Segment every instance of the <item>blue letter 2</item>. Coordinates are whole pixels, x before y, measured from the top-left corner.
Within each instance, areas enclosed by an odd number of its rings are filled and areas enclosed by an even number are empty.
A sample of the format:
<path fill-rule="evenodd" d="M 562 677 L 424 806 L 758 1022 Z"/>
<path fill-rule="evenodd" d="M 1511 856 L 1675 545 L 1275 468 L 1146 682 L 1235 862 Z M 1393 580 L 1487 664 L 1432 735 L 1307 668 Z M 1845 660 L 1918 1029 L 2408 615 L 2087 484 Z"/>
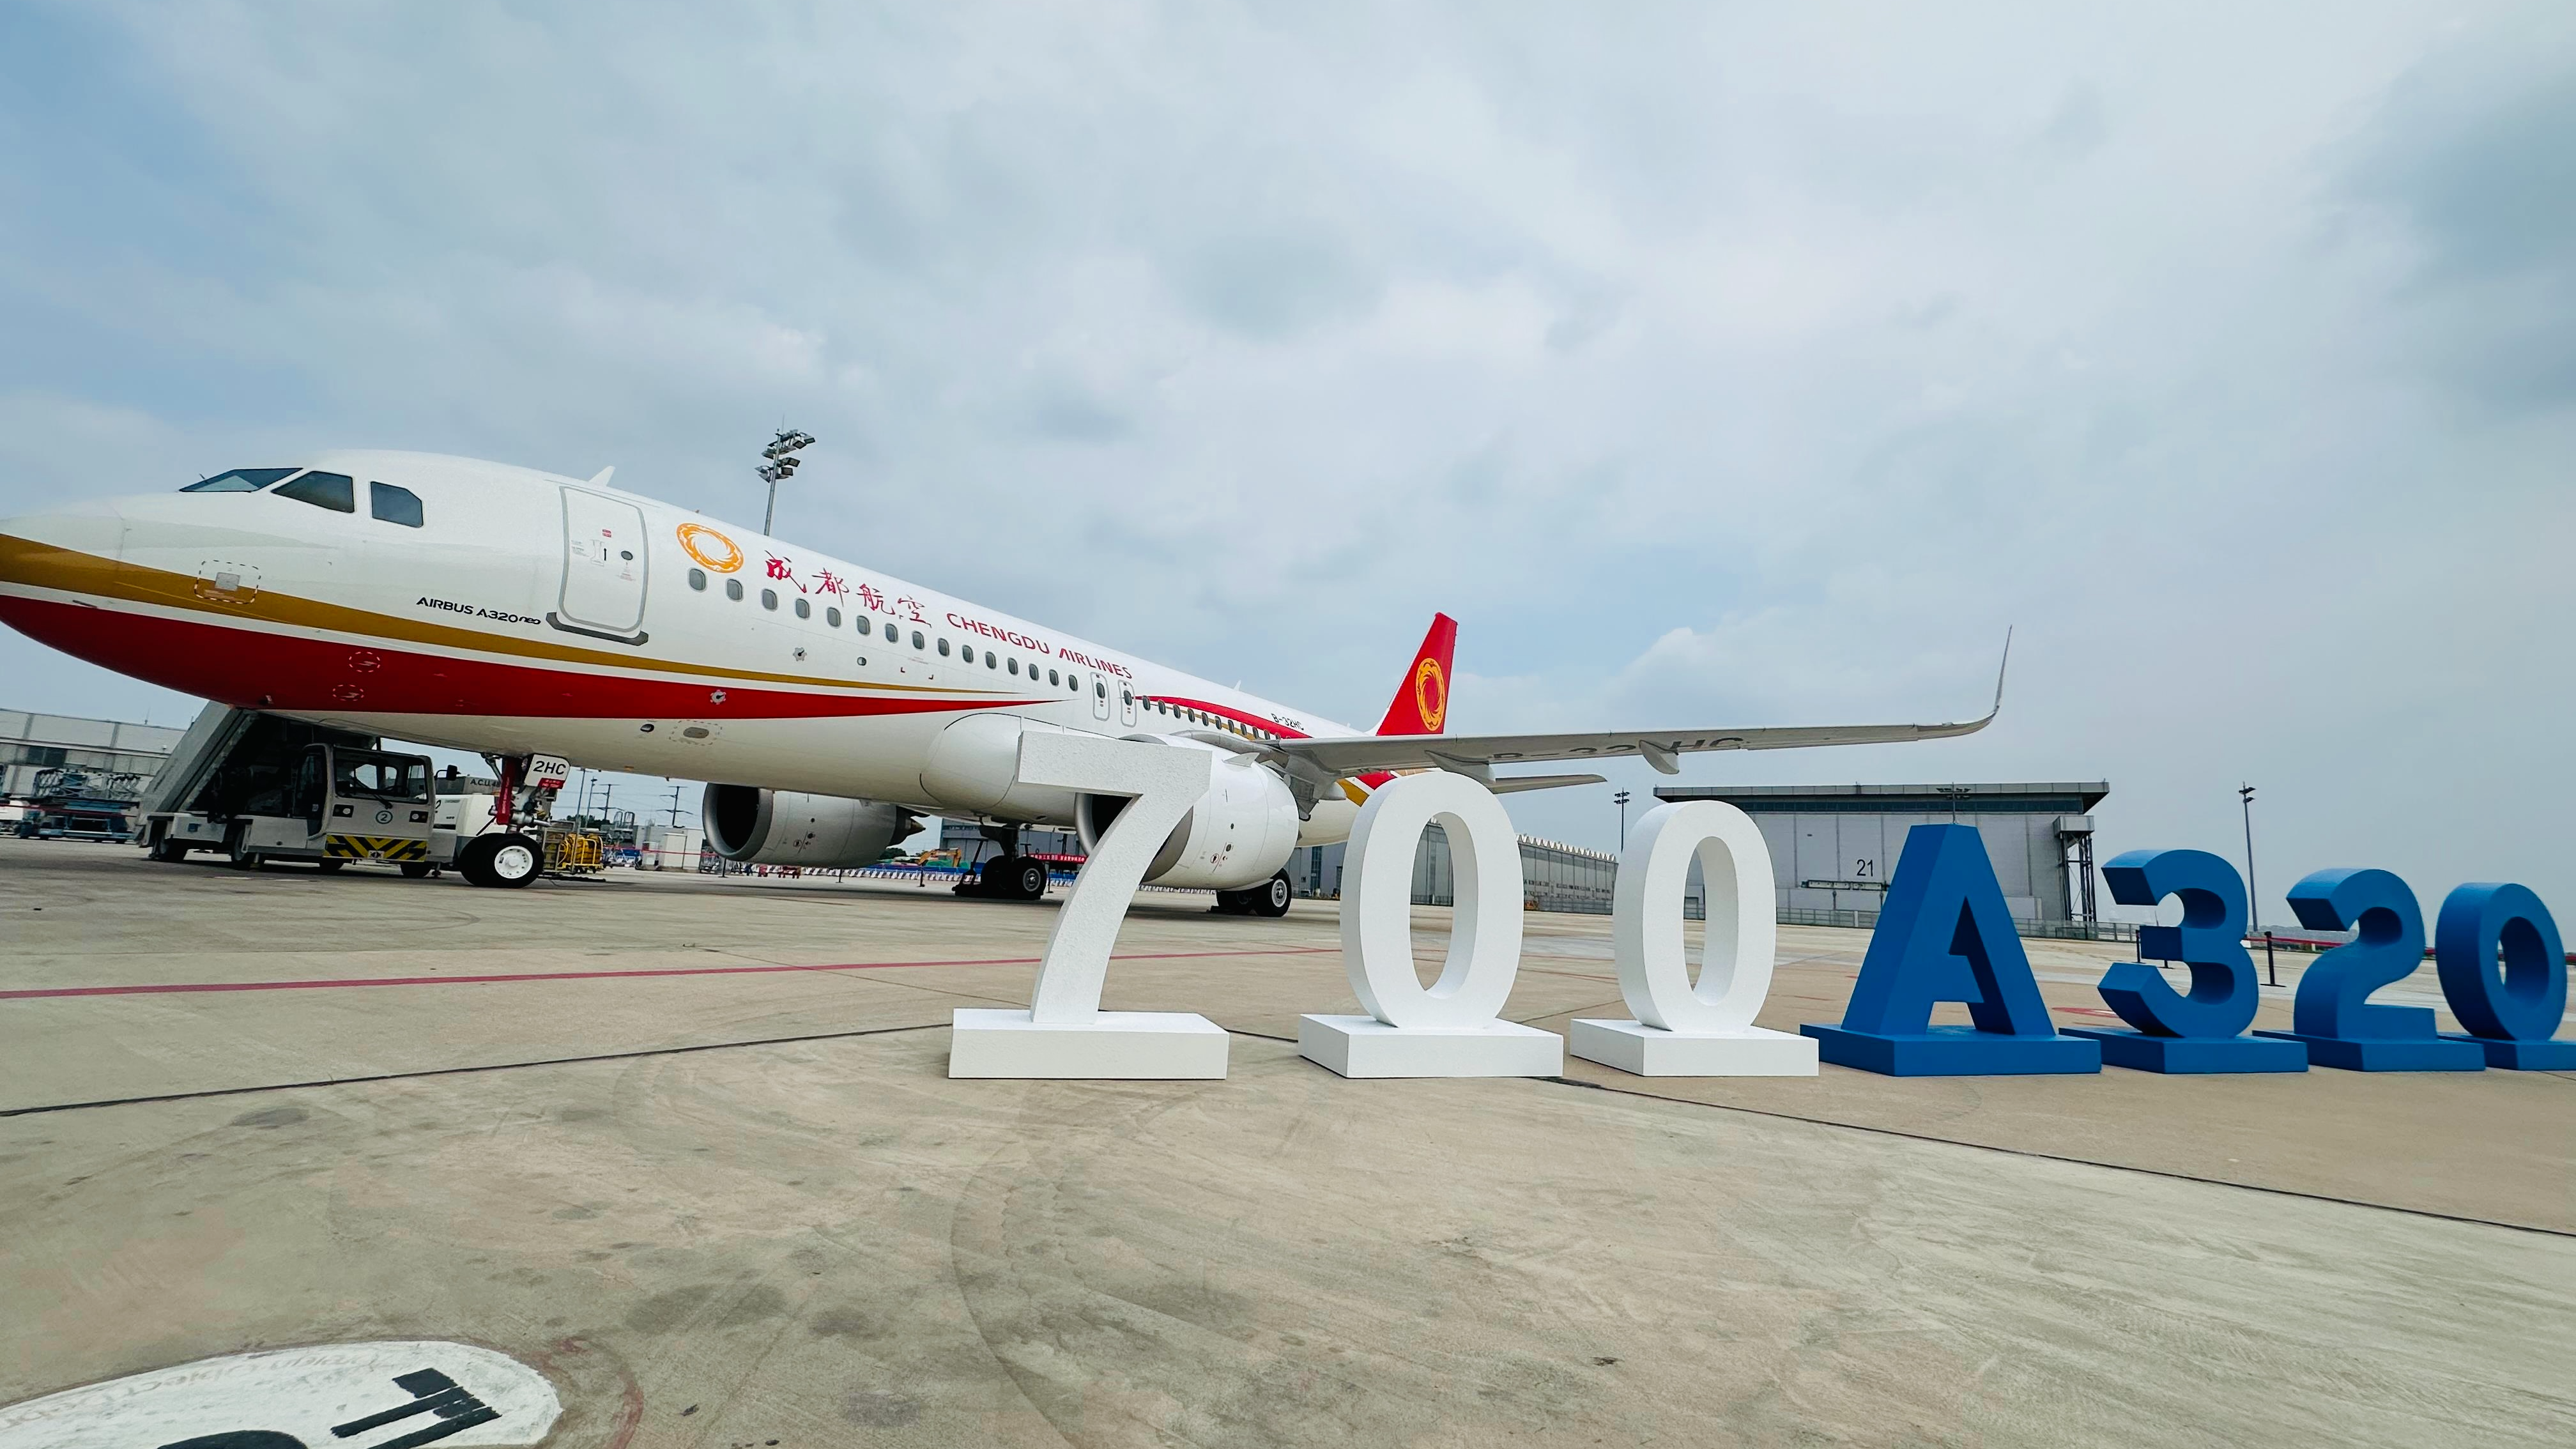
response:
<path fill-rule="evenodd" d="M 2230 863 L 2202 850 L 2127 851 L 2102 868 L 2113 899 L 2120 904 L 2154 906 L 2170 895 L 2181 898 L 2185 915 L 2181 925 L 2142 927 L 2137 942 L 2142 962 L 2113 964 L 2097 988 L 2108 1005 L 2137 1030 L 2072 1027 L 2067 1031 L 2099 1040 L 2106 1063 L 2169 1074 L 2306 1071 L 2306 1049 L 2298 1043 L 2243 1037 L 2260 1003 L 2254 966 L 2242 943 L 2247 904 L 2241 879 Z M 2192 971 L 2189 994 L 2178 993 L 2146 959 L 2184 962 Z"/>
<path fill-rule="evenodd" d="M 2302 976 L 2294 1002 L 2294 1029 L 2290 1033 L 2261 1031 L 2255 1035 L 2303 1042 L 2312 1064 L 2365 1071 L 2481 1070 L 2485 1054 L 2475 1045 L 2441 1039 L 2430 1008 L 2370 1004 L 2366 998 L 2379 987 L 2408 977 L 2421 965 L 2425 936 L 2420 909 L 2411 890 L 2393 873 L 2375 869 L 2341 869 L 2316 872 L 2293 886 L 2287 897 L 2300 922 L 2313 930 L 2357 930 L 2357 940 L 2324 953 Z"/>
<path fill-rule="evenodd" d="M 2479 1046 L 2489 1066 L 2529 1070 L 2576 1070 L 2576 1041 L 2551 1040 L 2565 1011 L 2568 978 L 2561 937 L 2548 910 L 2533 892 L 2517 884 L 2470 883 L 2454 888 L 2439 911 L 2434 941 L 2439 979 L 2450 1008 L 2470 1035 L 2450 1037 Z"/>
<path fill-rule="evenodd" d="M 1926 824 L 1910 830 L 1842 1026 L 1805 1024 L 1800 1031 L 1819 1040 L 1822 1060 L 1896 1076 L 2072 1073 L 2099 1072 L 2101 1057 L 2095 1042 L 2057 1033 L 2047 1014 L 1977 830 L 1960 824 Z M 1974 1027 L 1929 1025 L 1932 1007 L 1943 1000 L 1967 1003 Z"/>

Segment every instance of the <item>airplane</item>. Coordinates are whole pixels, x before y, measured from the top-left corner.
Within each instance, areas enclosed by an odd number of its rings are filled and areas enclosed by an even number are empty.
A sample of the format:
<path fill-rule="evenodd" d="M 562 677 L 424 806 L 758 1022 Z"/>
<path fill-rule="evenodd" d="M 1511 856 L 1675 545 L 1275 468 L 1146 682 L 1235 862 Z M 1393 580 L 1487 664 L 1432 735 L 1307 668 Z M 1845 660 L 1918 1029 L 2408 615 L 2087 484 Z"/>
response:
<path fill-rule="evenodd" d="M 1993 721 L 2003 694 L 1983 717 L 1956 723 L 1461 735 L 1445 733 L 1456 622 L 1438 614 L 1372 732 L 610 485 L 611 468 L 587 480 L 462 457 L 390 451 L 323 451 L 291 466 L 236 468 L 167 492 L 84 502 L 0 522 L 0 619 L 45 644 L 122 673 L 223 704 L 314 724 L 482 753 L 502 769 L 501 819 L 461 847 L 456 865 L 476 885 L 526 885 L 540 858 L 509 805 L 539 755 L 597 768 L 704 780 L 707 837 L 729 860 L 824 867 L 872 864 L 930 814 L 973 818 L 1004 851 L 976 875 L 979 893 L 1034 900 L 1046 889 L 1045 863 L 1010 853 L 1020 826 L 1073 827 L 1088 846 L 1125 801 L 1021 783 L 1014 776 L 1023 731 L 1085 731 L 1211 752 L 1215 783 L 1156 856 L 1149 882 L 1217 891 L 1219 909 L 1273 917 L 1289 909 L 1291 851 L 1346 839 L 1369 794 L 1401 771 L 1454 770 L 1503 793 L 1602 782 L 1598 774 L 1496 775 L 1495 767 L 1633 756 L 1670 775 L 1684 753 L 1899 742 L 1971 734 Z"/>

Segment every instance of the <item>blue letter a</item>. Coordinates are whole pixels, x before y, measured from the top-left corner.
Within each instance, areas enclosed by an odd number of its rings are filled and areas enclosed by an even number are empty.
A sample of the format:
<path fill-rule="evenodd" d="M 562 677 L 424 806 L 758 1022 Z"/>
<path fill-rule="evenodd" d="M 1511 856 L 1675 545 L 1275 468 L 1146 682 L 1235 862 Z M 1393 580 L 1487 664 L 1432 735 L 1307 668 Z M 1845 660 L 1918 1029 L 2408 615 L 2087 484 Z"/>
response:
<path fill-rule="evenodd" d="M 1925 824 L 1910 830 L 1842 1026 L 1802 1025 L 1802 1032 L 1819 1040 L 1822 1060 L 1892 1075 L 1964 1075 L 2098 1072 L 2101 1064 L 2098 1043 L 2057 1033 L 2038 990 L 1978 831 L 1968 825 Z M 1965 1002 L 1974 1026 L 1930 1026 L 1930 1011 L 1939 1002 Z"/>

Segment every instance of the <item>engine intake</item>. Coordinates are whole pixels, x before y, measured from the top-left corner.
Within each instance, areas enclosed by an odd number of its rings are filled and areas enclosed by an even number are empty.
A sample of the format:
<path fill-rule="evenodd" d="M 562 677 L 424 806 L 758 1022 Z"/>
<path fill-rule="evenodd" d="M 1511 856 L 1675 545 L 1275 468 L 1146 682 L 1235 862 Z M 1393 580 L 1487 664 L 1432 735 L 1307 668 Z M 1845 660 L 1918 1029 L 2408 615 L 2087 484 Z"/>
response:
<path fill-rule="evenodd" d="M 846 868 L 875 864 L 890 846 L 919 830 L 922 821 L 902 807 L 886 802 L 793 792 L 780 792 L 738 785 L 708 784 L 702 803 L 708 843 L 726 860 L 748 864 Z"/>

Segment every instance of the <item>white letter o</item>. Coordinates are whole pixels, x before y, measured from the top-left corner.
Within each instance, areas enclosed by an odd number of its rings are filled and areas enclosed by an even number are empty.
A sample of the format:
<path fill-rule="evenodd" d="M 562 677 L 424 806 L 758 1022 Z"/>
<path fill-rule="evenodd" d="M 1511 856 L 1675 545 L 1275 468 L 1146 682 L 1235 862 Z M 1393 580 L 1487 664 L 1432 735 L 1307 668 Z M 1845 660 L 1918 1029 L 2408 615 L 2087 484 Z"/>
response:
<path fill-rule="evenodd" d="M 1346 853 L 1341 923 L 1346 975 L 1361 1004 L 1377 1019 L 1397 1028 L 1468 1028 L 1496 1020 L 1514 984 L 1522 940 L 1522 879 L 1517 836 L 1498 798 L 1471 778 L 1443 770 L 1398 777 L 1376 790 L 1357 816 Z M 1425 989 L 1415 971 L 1411 937 L 1412 878 L 1422 832 L 1435 821 L 1444 827 L 1454 864 L 1456 904 L 1449 949 L 1438 982 Z"/>
<path fill-rule="evenodd" d="M 1679 1033 L 1736 1033 L 1748 1028 L 1764 1003 L 1773 977 L 1777 932 L 1772 864 L 1761 830 L 1743 811 L 1722 802 L 1703 800 L 1663 804 L 1643 816 L 1623 854 L 1614 892 L 1614 956 L 1625 1002 L 1640 1023 Z M 1688 868 L 1694 853 L 1701 862 L 1706 896 L 1704 963 L 1695 986 L 1685 959 L 1682 908 Z"/>

